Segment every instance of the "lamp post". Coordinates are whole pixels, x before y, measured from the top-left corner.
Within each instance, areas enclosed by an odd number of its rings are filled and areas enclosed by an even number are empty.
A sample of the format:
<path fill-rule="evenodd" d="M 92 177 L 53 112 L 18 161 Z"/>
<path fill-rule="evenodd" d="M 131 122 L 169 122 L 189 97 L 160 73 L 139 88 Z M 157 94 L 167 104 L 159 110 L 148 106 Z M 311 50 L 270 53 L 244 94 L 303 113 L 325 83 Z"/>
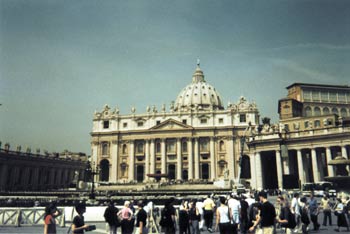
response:
<path fill-rule="evenodd" d="M 92 166 L 90 162 L 88 162 L 86 170 L 88 180 L 91 180 L 92 184 L 91 189 L 89 196 L 90 199 L 94 200 L 96 196 L 95 193 L 95 175 L 99 175 L 100 171 L 100 169 L 97 164 L 95 167 L 95 162 L 92 163 Z"/>

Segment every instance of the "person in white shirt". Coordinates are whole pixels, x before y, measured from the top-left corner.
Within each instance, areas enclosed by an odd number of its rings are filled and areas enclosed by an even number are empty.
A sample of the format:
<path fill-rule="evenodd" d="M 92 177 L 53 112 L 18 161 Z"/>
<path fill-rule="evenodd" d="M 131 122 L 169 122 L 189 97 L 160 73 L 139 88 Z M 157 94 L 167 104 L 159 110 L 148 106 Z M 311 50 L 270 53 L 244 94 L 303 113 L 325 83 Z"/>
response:
<path fill-rule="evenodd" d="M 290 206 L 291 211 L 295 216 L 297 225 L 294 230 L 295 233 L 300 233 L 302 232 L 302 228 L 300 208 L 299 194 L 297 193 L 295 193 L 291 202 L 291 208 Z"/>
<path fill-rule="evenodd" d="M 196 206 L 198 210 L 201 217 L 201 219 L 199 223 L 199 228 L 202 232 L 204 225 L 204 219 L 203 215 L 204 217 L 203 204 L 203 200 L 202 198 L 200 199 L 196 202 Z"/>
<path fill-rule="evenodd" d="M 228 201 L 228 207 L 230 208 L 232 220 L 234 221 L 234 223 L 238 224 L 240 223 L 241 205 L 236 194 L 231 194 L 231 198 Z"/>

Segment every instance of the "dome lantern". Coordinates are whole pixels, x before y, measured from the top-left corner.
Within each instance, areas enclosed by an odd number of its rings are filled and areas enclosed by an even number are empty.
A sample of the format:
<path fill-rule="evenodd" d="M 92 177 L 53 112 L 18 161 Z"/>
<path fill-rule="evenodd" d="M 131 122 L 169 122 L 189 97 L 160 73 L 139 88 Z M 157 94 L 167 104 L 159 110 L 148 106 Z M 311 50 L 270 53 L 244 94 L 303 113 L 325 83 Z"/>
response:
<path fill-rule="evenodd" d="M 200 68 L 200 64 L 198 60 L 196 69 L 192 77 L 192 82 L 188 85 L 181 91 L 177 97 L 174 107 L 174 111 L 181 110 L 188 110 L 192 109 L 193 110 L 197 109 L 204 110 L 220 110 L 224 109 L 221 97 L 213 86 L 205 82 L 203 72 Z"/>

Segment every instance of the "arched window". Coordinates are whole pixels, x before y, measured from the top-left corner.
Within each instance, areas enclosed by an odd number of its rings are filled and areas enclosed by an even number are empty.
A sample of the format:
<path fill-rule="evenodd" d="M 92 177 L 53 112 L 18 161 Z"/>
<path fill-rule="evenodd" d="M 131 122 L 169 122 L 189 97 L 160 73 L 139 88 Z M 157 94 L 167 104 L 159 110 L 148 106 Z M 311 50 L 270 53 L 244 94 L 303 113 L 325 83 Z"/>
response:
<path fill-rule="evenodd" d="M 328 107 L 324 107 L 323 110 L 323 115 L 329 115 L 330 113 L 330 111 Z"/>
<path fill-rule="evenodd" d="M 347 111 L 345 108 L 341 108 L 341 116 L 343 117 L 347 117 L 348 116 Z"/>
<path fill-rule="evenodd" d="M 314 116 L 320 116 L 321 114 L 321 109 L 319 107 L 315 107 L 314 110 Z"/>
<path fill-rule="evenodd" d="M 225 146 L 224 141 L 220 141 L 219 144 L 219 150 L 221 151 L 225 151 Z"/>
<path fill-rule="evenodd" d="M 332 107 L 332 114 L 340 115 L 339 114 L 339 113 L 338 109 L 334 107 L 333 109 Z"/>
<path fill-rule="evenodd" d="M 307 106 L 304 111 L 305 111 L 305 116 L 308 117 L 312 116 L 312 111 L 311 107 Z"/>
<path fill-rule="evenodd" d="M 102 146 L 102 155 L 108 155 L 108 143 L 103 143 Z"/>
<path fill-rule="evenodd" d="M 321 125 L 320 120 L 315 120 L 314 123 L 314 127 L 317 128 L 321 127 Z"/>

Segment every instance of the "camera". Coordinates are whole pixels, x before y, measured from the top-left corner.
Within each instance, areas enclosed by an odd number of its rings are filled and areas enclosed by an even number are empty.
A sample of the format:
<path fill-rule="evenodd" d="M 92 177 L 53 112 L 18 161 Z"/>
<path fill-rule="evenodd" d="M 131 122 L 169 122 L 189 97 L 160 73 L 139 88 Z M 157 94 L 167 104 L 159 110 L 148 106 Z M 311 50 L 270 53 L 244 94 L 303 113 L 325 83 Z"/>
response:
<path fill-rule="evenodd" d="M 87 231 L 91 231 L 96 230 L 96 225 L 89 225 L 88 228 L 84 229 Z"/>

